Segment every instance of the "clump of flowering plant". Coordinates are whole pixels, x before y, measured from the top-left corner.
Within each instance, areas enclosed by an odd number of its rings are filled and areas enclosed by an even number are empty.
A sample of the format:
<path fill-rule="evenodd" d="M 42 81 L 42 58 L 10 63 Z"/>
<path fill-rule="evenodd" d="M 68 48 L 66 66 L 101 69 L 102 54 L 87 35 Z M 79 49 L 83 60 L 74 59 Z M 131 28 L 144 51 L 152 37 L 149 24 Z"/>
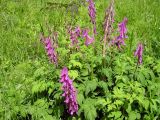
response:
<path fill-rule="evenodd" d="M 134 51 L 134 56 L 137 57 L 138 57 L 138 64 L 142 64 L 142 57 L 143 51 L 143 47 L 142 43 L 139 43 L 135 52 Z"/>
<path fill-rule="evenodd" d="M 72 116 L 73 114 L 78 112 L 78 104 L 76 99 L 76 95 L 77 93 L 73 85 L 73 83 L 71 79 L 69 78 L 68 73 L 68 69 L 65 67 L 64 67 L 61 72 L 61 77 L 60 82 L 63 83 L 62 90 L 65 92 L 61 95 L 65 98 L 64 102 L 65 102 L 68 109 L 68 114 L 69 112 Z"/>

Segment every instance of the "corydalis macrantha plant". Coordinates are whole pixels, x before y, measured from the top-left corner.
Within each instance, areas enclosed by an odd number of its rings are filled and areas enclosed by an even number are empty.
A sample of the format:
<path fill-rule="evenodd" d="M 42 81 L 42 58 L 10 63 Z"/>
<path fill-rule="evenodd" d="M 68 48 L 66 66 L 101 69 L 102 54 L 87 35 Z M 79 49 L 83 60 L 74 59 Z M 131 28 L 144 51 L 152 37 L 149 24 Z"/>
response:
<path fill-rule="evenodd" d="M 86 47 L 87 46 L 93 43 L 94 42 L 94 38 L 89 36 L 88 34 L 89 30 L 90 29 L 84 29 L 82 32 L 82 37 L 86 39 L 85 42 Z"/>
<path fill-rule="evenodd" d="M 72 46 L 76 45 L 78 48 L 78 42 L 79 44 L 78 37 L 80 37 L 81 31 L 80 27 L 76 27 L 75 30 L 73 30 L 69 29 L 68 33 L 70 34 L 71 46 Z"/>
<path fill-rule="evenodd" d="M 73 85 L 73 83 L 71 79 L 69 78 L 68 73 L 68 69 L 65 67 L 64 67 L 61 72 L 61 77 L 60 82 L 63 83 L 62 90 L 65 92 L 61 95 L 65 98 L 64 102 L 65 102 L 68 109 L 68 114 L 69 112 L 72 116 L 73 114 L 78 112 L 78 104 L 76 98 L 77 93 Z"/>
<path fill-rule="evenodd" d="M 143 51 L 143 47 L 142 43 L 139 43 L 137 48 L 135 52 L 134 51 L 134 56 L 137 57 L 138 57 L 138 64 L 142 64 L 142 57 Z"/>
<path fill-rule="evenodd" d="M 126 19 L 125 17 L 124 20 L 120 23 L 118 25 L 119 36 L 115 38 L 116 39 L 111 42 L 114 44 L 116 44 L 119 49 L 121 48 L 121 45 L 125 45 L 125 40 L 127 37 L 126 33 L 127 35 L 127 30 L 126 25 L 128 21 L 127 17 Z"/>
<path fill-rule="evenodd" d="M 94 0 L 87 0 L 88 4 L 89 4 L 88 9 L 89 14 L 91 21 L 93 25 L 93 33 L 96 34 L 96 12 L 95 5 L 93 1 Z"/>
<path fill-rule="evenodd" d="M 50 61 L 56 65 L 58 64 L 57 59 L 57 55 L 54 48 L 53 47 L 51 40 L 51 37 L 47 37 L 45 38 L 42 34 L 41 37 L 41 43 L 42 41 L 45 46 L 46 51 L 48 56 L 50 60 Z"/>
<path fill-rule="evenodd" d="M 113 30 L 114 15 L 114 0 L 112 0 L 109 7 L 107 9 L 105 13 L 104 24 L 104 34 L 103 43 L 104 41 L 103 46 L 103 57 L 105 57 L 106 52 L 106 48 L 107 40 L 109 42 L 111 38 L 111 34 Z"/>

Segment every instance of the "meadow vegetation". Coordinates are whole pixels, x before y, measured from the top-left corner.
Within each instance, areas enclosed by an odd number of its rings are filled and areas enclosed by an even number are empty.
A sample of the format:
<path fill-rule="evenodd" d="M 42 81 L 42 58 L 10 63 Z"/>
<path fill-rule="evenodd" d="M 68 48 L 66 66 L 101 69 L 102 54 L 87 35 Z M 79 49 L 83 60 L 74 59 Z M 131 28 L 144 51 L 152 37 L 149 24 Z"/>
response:
<path fill-rule="evenodd" d="M 113 119 L 116 120 L 160 120 L 160 21 L 159 17 L 160 13 L 160 0 L 114 0 L 112 7 L 109 7 L 113 0 L 94 0 L 96 13 L 95 20 L 95 24 L 88 14 L 88 7 L 89 3 L 85 0 L 0 0 L 0 78 L 0 119 L 3 120 L 109 120 Z M 119 41 L 119 24 L 124 22 L 126 17 L 126 32 L 124 32 L 126 36 Z M 115 17 L 109 22 L 110 26 L 106 27 L 105 19 Z M 107 33 L 107 37 L 106 44 L 104 44 L 104 37 Z M 105 11 L 111 9 L 113 6 L 113 11 L 110 13 Z M 54 40 L 50 43 L 45 39 Z M 105 32 L 104 27 L 111 32 Z M 74 95 L 68 96 L 68 91 Z M 107 12 L 111 16 L 107 18 Z M 93 31 L 96 25 L 96 32 Z M 70 102 L 75 104 L 70 106 Z M 68 102 L 68 97 L 71 97 Z"/>

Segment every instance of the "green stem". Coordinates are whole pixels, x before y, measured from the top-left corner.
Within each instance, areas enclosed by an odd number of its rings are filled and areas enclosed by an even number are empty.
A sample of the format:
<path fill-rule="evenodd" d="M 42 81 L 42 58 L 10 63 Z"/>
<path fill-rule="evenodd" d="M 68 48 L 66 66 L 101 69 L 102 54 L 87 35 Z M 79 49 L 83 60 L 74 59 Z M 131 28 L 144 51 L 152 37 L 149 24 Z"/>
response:
<path fill-rule="evenodd" d="M 134 72 L 133 80 L 134 78 L 135 80 L 135 74 L 137 70 L 138 66 L 138 61 Z"/>

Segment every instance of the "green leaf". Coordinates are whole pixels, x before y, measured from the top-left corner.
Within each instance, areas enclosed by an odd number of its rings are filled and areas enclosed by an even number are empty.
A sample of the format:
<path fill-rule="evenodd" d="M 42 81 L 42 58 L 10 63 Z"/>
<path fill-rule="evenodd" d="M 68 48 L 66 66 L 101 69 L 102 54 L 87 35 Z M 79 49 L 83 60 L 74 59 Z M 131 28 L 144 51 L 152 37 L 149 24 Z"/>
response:
<path fill-rule="evenodd" d="M 147 110 L 149 107 L 149 100 L 143 100 L 142 104 L 145 109 Z"/>
<path fill-rule="evenodd" d="M 137 117 L 136 113 L 132 111 L 132 112 L 129 113 L 129 118 L 127 119 L 131 120 L 135 120 Z"/>
<path fill-rule="evenodd" d="M 36 106 L 40 107 L 44 107 L 45 104 L 46 106 L 46 101 L 43 99 L 39 99 L 33 104 Z"/>
<path fill-rule="evenodd" d="M 88 74 L 89 74 L 87 69 L 82 69 L 81 72 L 81 76 L 88 76 Z"/>
<path fill-rule="evenodd" d="M 151 78 L 151 79 L 155 79 L 155 75 L 154 75 L 153 71 L 149 71 Z"/>
<path fill-rule="evenodd" d="M 139 81 L 143 84 L 146 85 L 147 83 L 145 79 L 145 77 L 143 73 L 141 72 L 139 72 L 137 77 L 138 81 Z"/>
<path fill-rule="evenodd" d="M 32 93 L 36 93 L 41 92 L 47 89 L 47 83 L 44 81 L 35 81 L 34 83 L 33 81 Z"/>
<path fill-rule="evenodd" d="M 103 67 L 102 72 L 105 76 L 107 76 L 108 79 L 111 80 L 112 72 L 113 71 L 109 68 L 104 68 Z"/>
<path fill-rule="evenodd" d="M 82 69 L 82 64 L 79 62 L 75 60 L 72 60 L 68 63 L 71 65 L 73 66 L 71 67 L 80 67 L 78 68 Z"/>
<path fill-rule="evenodd" d="M 91 106 L 93 107 L 89 107 L 88 109 L 88 107 L 84 109 L 84 113 L 86 120 L 95 120 L 95 119 L 97 115 L 95 107 Z"/>
<path fill-rule="evenodd" d="M 92 99 L 88 98 L 90 99 L 86 99 L 82 107 L 84 112 L 85 119 L 88 120 L 95 120 L 95 119 L 97 115 L 95 106 L 94 106 L 96 99 Z"/>
<path fill-rule="evenodd" d="M 114 88 L 114 92 L 113 90 L 114 96 L 116 98 L 125 98 L 126 95 L 122 89 Z"/>
<path fill-rule="evenodd" d="M 108 112 L 116 109 L 116 106 L 113 104 L 109 104 L 108 107 L 107 112 L 108 110 Z"/>
<path fill-rule="evenodd" d="M 124 104 L 124 102 L 120 100 L 116 100 L 114 103 L 115 105 L 120 106 Z"/>
<path fill-rule="evenodd" d="M 100 98 L 96 101 L 95 105 L 96 103 L 96 106 L 100 106 L 102 108 L 106 106 L 107 104 L 106 100 L 102 98 Z"/>
<path fill-rule="evenodd" d="M 151 109 L 154 111 L 157 111 L 157 100 L 155 99 L 151 99 L 152 103 L 150 102 Z"/>
<path fill-rule="evenodd" d="M 34 76 L 35 78 L 41 76 L 45 75 L 46 73 L 45 67 L 40 67 L 42 68 L 38 68 L 34 73 Z"/>
<path fill-rule="evenodd" d="M 53 89 L 51 88 L 49 88 L 48 92 L 49 96 L 53 91 Z"/>
<path fill-rule="evenodd" d="M 78 93 L 77 98 L 78 104 L 81 105 L 84 100 L 84 95 L 82 93 Z"/>
<path fill-rule="evenodd" d="M 107 97 L 106 104 L 111 104 L 113 102 L 108 98 Z"/>
<path fill-rule="evenodd" d="M 107 91 L 108 90 L 108 86 L 107 82 L 101 81 L 97 83 L 99 84 L 98 85 L 102 88 L 105 90 L 103 91 Z"/>
<path fill-rule="evenodd" d="M 78 71 L 74 70 L 69 70 L 69 76 L 73 79 L 75 79 L 79 76 Z"/>
<path fill-rule="evenodd" d="M 116 119 L 120 118 L 121 114 L 122 115 L 120 111 L 116 111 L 118 112 L 112 112 L 113 116 L 114 114 L 114 119 Z"/>
<path fill-rule="evenodd" d="M 87 81 L 85 84 L 86 87 L 85 94 L 87 96 L 89 92 L 93 92 L 97 87 L 98 86 L 97 81 L 93 79 L 92 81 Z"/>

